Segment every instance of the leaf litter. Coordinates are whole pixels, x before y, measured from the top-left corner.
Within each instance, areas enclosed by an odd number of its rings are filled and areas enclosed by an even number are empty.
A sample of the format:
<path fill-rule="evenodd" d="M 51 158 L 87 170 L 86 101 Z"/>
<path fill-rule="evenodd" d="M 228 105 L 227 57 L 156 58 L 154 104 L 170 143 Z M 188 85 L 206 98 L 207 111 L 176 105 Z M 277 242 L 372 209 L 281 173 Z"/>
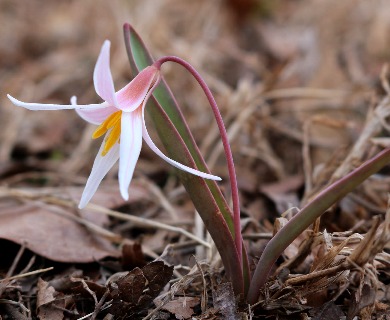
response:
<path fill-rule="evenodd" d="M 238 303 L 225 279 L 221 262 L 204 230 L 195 225 L 195 210 L 175 177 L 148 149 L 143 149 L 128 203 L 122 201 L 117 190 L 115 173 L 110 174 L 87 209 L 80 211 L 75 209 L 98 146 L 89 139 L 93 130 L 72 113 L 31 113 L 12 108 L 4 94 L 0 98 L 0 239 L 0 314 L 3 319 L 192 319 L 371 319 L 387 319 L 390 313 L 389 172 L 387 168 L 371 178 L 323 215 L 317 223 L 295 240 L 278 261 L 257 305 L 249 307 Z M 5 23 L 0 33 L 0 92 L 11 92 L 24 99 L 65 103 L 76 93 L 80 102 L 96 100 L 90 75 L 101 42 L 108 37 L 113 42 L 112 67 L 116 82 L 127 83 L 131 77 L 120 34 L 122 22 L 131 22 L 148 44 L 155 56 L 166 54 L 178 55 L 194 64 L 210 85 L 221 108 L 230 137 L 239 179 L 244 234 L 253 265 L 272 234 L 322 188 L 350 171 L 388 144 L 389 74 L 383 66 L 389 62 L 389 7 L 385 2 L 343 1 L 209 1 L 183 2 L 178 0 L 122 2 L 85 1 L 81 11 L 79 2 L 3 0 L 0 4 L 0 18 Z M 174 67 L 163 71 L 178 99 L 201 150 L 214 173 L 227 177 L 217 135 L 207 105 L 198 88 Z M 225 180 L 220 186 L 228 194 Z"/>

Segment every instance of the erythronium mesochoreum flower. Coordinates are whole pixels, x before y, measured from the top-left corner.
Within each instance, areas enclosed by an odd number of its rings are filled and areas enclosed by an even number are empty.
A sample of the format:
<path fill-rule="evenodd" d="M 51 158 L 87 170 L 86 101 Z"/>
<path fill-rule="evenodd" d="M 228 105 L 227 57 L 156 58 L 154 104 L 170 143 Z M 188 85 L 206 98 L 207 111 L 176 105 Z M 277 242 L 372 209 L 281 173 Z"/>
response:
<path fill-rule="evenodd" d="M 76 109 L 77 113 L 85 120 L 93 124 L 99 125 L 93 134 L 94 139 L 106 135 L 97 155 L 90 175 L 81 198 L 79 208 L 85 207 L 96 191 L 103 178 L 119 158 L 119 186 L 122 197 L 127 200 L 129 196 L 128 190 L 140 152 L 143 139 L 156 154 L 175 167 L 206 179 L 221 180 L 219 177 L 198 171 L 192 168 L 183 165 L 165 156 L 152 141 L 145 126 L 144 113 L 146 102 L 161 79 L 160 70 L 155 66 L 150 66 L 141 71 L 130 83 L 115 93 L 110 67 L 110 42 L 106 40 L 103 45 L 95 67 L 93 78 L 96 93 L 105 101 L 101 104 L 77 105 L 76 97 L 72 97 L 70 105 L 28 103 L 22 102 L 8 95 L 9 99 L 16 105 L 31 110 L 49 110 Z"/>

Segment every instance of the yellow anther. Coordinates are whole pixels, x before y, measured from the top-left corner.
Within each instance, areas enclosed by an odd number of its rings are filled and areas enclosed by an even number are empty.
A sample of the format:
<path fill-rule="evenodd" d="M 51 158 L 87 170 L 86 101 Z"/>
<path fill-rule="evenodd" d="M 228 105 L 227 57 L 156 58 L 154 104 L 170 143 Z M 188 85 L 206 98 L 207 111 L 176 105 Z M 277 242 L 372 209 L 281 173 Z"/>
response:
<path fill-rule="evenodd" d="M 117 111 L 117 112 L 111 114 L 106 120 L 102 122 L 92 135 L 92 139 L 96 139 L 102 136 L 103 135 L 120 120 L 121 116 L 121 111 Z"/>
<path fill-rule="evenodd" d="M 108 152 L 114 145 L 118 141 L 119 141 L 121 129 L 121 119 L 122 111 L 117 111 L 109 116 L 95 131 L 92 135 L 92 138 L 95 139 L 100 137 L 105 134 L 108 130 L 112 129 L 108 136 L 106 138 L 104 147 L 102 153 L 104 157 Z"/>
<path fill-rule="evenodd" d="M 115 143 L 119 141 L 121 130 L 121 122 L 117 122 L 117 123 L 112 129 L 110 133 L 107 137 L 105 141 L 105 144 L 102 153 L 103 156 L 107 154 L 110 149 L 115 145 Z"/>
<path fill-rule="evenodd" d="M 103 127 L 104 123 L 102 123 L 94 132 L 92 135 L 92 138 L 95 139 L 96 139 L 100 137 L 106 133 L 107 131 L 107 129 L 104 125 Z"/>

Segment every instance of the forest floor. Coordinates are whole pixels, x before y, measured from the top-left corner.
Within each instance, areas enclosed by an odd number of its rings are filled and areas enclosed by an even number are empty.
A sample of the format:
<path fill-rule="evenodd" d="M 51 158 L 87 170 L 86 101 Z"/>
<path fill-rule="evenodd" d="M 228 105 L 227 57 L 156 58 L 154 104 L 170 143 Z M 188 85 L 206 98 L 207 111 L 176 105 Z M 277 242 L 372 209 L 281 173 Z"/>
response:
<path fill-rule="evenodd" d="M 226 278 L 221 260 L 190 199 L 171 167 L 144 145 L 130 189 L 130 199 L 124 202 L 119 193 L 116 167 L 110 171 L 87 208 L 79 211 L 77 206 L 100 142 L 90 138 L 96 126 L 86 124 L 74 111 L 33 112 L 13 106 L 6 97 L 7 93 L 24 101 L 67 104 L 74 94 L 82 104 L 101 102 L 93 89 L 92 73 L 101 45 L 105 39 L 111 40 L 111 68 L 116 89 L 121 88 L 132 79 L 123 39 L 122 25 L 130 22 L 155 56 L 176 55 L 190 62 L 204 78 L 215 95 L 228 131 L 236 167 L 240 193 L 242 228 L 251 266 L 255 266 L 267 242 L 278 229 L 327 184 L 343 176 L 389 145 L 390 89 L 389 85 L 390 39 L 390 5 L 385 1 L 327 0 L 202 0 L 192 1 L 166 0 L 102 1 L 0 0 L 0 252 L 0 319 L 264 319 L 390 319 L 390 213 L 389 209 L 390 171 L 388 167 L 370 178 L 325 213 L 315 225 L 296 239 L 279 258 L 256 306 L 238 303 Z M 218 185 L 229 200 L 230 195 L 227 169 L 216 126 L 206 99 L 193 79 L 178 66 L 163 67 L 163 73 L 177 100 L 211 172 L 224 178 Z M 150 131 L 163 151 L 151 124 Z"/>

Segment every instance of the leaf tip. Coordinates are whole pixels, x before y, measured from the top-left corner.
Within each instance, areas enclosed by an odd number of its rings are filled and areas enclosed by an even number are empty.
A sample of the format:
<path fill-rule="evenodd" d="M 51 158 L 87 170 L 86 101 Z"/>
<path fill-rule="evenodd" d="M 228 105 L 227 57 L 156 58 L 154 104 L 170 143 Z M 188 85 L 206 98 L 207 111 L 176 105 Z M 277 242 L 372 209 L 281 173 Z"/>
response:
<path fill-rule="evenodd" d="M 130 31 L 131 27 L 132 28 L 130 24 L 126 22 L 123 24 L 123 27 L 124 31 Z"/>

